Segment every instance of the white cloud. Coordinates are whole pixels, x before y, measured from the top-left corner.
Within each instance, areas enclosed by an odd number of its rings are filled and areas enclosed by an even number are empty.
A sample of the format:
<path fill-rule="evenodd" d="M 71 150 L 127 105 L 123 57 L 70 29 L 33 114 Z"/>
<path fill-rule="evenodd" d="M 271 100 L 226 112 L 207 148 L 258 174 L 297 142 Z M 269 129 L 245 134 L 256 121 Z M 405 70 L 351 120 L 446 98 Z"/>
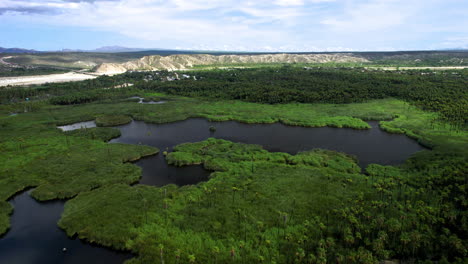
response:
<path fill-rule="evenodd" d="M 434 48 L 455 48 L 468 49 L 468 34 L 467 36 L 461 37 L 453 37 L 445 39 L 444 41 L 434 46 Z"/>
<path fill-rule="evenodd" d="M 302 0 L 278 0 L 274 1 L 274 4 L 281 6 L 300 6 L 304 5 L 304 1 Z"/>
<path fill-rule="evenodd" d="M 242 50 L 260 50 L 275 49 L 279 51 L 316 51 L 323 50 L 344 51 L 368 48 L 374 50 L 380 47 L 403 47 L 398 43 L 405 41 L 413 45 L 417 38 L 421 39 L 436 32 L 446 34 L 458 32 L 457 36 L 468 33 L 467 20 L 447 22 L 441 18 L 449 12 L 443 8 L 450 8 L 450 16 L 463 18 L 468 5 L 459 0 L 297 0 L 141 0 L 0 0 L 0 21 L 11 21 L 25 25 L 57 26 L 74 28 L 79 27 L 90 30 L 117 33 L 131 39 L 134 46 L 170 48 L 180 47 L 199 49 Z M 457 42 L 444 37 L 444 44 L 440 39 L 435 42 L 446 45 Z M 434 21 L 430 15 L 438 15 L 438 20 Z"/>
<path fill-rule="evenodd" d="M 279 40 L 287 39 L 287 33 L 276 28 L 266 29 L 256 29 L 255 25 L 262 23 L 271 23 L 281 21 L 287 24 L 289 19 L 295 18 L 298 14 L 297 10 L 289 8 L 284 10 L 274 9 L 266 10 L 259 4 L 253 4 L 247 1 L 237 4 L 237 8 L 233 8 L 227 3 L 219 4 L 220 1 L 186 0 L 158 1 L 124 0 L 119 2 L 108 1 L 73 3 L 65 3 L 60 1 L 28 2 L 20 2 L 21 6 L 45 6 L 56 5 L 61 8 L 61 13 L 51 16 L 37 15 L 33 17 L 29 16 L 28 19 L 32 19 L 39 23 L 54 25 L 61 25 L 65 24 L 73 26 L 88 27 L 97 30 L 111 31 L 148 42 L 153 42 L 156 47 L 161 43 L 169 39 L 173 42 L 181 42 L 187 45 L 196 45 L 213 42 L 228 43 L 236 46 L 246 42 L 251 42 L 253 38 L 259 42 L 252 43 L 251 47 L 268 43 L 277 44 Z M 224 16 L 213 17 L 209 14 L 196 15 L 191 13 L 216 8 L 218 13 L 237 11 L 242 12 L 249 17 L 240 17 L 236 21 Z"/>
<path fill-rule="evenodd" d="M 354 32 L 367 32 L 380 30 L 401 25 L 407 23 L 410 18 L 417 13 L 424 4 L 428 4 L 430 0 L 425 1 L 417 0 L 410 1 L 404 0 L 387 0 L 361 1 L 352 0 L 354 1 L 347 1 L 342 15 L 336 16 L 332 16 L 322 20 L 321 24 L 328 26 L 337 31 Z"/>

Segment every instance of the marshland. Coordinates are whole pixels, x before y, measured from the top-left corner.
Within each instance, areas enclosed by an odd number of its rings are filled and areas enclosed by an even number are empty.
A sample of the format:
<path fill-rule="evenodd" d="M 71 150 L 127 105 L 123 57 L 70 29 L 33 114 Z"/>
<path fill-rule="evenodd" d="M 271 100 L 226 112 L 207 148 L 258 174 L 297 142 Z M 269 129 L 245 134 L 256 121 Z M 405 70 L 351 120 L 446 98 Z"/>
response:
<path fill-rule="evenodd" d="M 255 68 L 197 69 L 179 73 L 197 77 L 168 81 L 173 72 L 132 72 L 77 82 L 0 88 L 0 234 L 0 262 L 11 263 L 59 262 L 68 263 L 260 263 L 374 263 L 385 260 L 453 262 L 463 263 L 467 256 L 467 202 L 466 198 L 468 143 L 466 128 L 468 70 L 438 71 L 385 71 L 351 67 L 326 67 L 273 64 Z M 144 104 L 139 101 L 165 102 L 157 104 Z M 63 130 L 58 127 L 78 124 Z"/>

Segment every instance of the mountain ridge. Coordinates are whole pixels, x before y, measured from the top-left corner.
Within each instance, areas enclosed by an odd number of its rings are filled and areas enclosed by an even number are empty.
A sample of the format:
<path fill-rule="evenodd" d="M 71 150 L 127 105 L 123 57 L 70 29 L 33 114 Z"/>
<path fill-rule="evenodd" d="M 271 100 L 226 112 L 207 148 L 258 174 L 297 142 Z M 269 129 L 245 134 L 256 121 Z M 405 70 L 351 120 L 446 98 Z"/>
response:
<path fill-rule="evenodd" d="M 38 51 L 33 49 L 13 48 L 8 48 L 0 47 L 0 53 L 39 53 L 42 51 Z"/>
<path fill-rule="evenodd" d="M 130 61 L 123 63 L 102 63 L 94 68 L 95 72 L 103 74 L 116 74 L 128 71 L 141 71 L 164 70 L 177 70 L 188 69 L 196 65 L 215 65 L 238 64 L 261 63 L 316 63 L 339 62 L 368 62 L 367 59 L 348 53 L 314 54 L 290 54 L 285 53 L 281 54 L 270 54 L 248 55 L 220 55 L 198 54 L 181 54 L 165 56 L 153 55 L 149 56 L 145 56 L 139 59 Z"/>

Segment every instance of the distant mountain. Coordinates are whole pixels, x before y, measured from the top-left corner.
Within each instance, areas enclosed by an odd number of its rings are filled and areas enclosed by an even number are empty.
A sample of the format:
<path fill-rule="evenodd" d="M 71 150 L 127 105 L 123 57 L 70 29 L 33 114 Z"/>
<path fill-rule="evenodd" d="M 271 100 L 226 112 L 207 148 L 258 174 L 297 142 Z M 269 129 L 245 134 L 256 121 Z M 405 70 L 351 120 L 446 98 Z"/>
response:
<path fill-rule="evenodd" d="M 119 46 L 104 46 L 93 50 L 89 50 L 89 52 L 104 52 L 109 53 L 126 52 L 132 52 L 150 50 L 150 49 L 135 48 L 131 48 Z"/>
<path fill-rule="evenodd" d="M 0 53 L 33 53 L 54 52 L 71 53 L 75 52 L 108 53 L 131 52 L 135 52 L 153 50 L 161 50 L 159 49 L 151 49 L 135 48 L 131 48 L 119 46 L 104 46 L 99 48 L 87 50 L 81 49 L 71 49 L 65 48 L 60 50 L 56 50 L 40 51 L 31 49 L 13 48 L 4 48 L 0 47 Z"/>
<path fill-rule="evenodd" d="M 6 48 L 0 47 L 0 53 L 40 53 L 40 51 L 35 50 L 31 49 L 13 48 Z"/>
<path fill-rule="evenodd" d="M 466 47 L 459 47 L 457 48 L 452 48 L 444 49 L 444 51 L 468 51 L 468 48 Z"/>

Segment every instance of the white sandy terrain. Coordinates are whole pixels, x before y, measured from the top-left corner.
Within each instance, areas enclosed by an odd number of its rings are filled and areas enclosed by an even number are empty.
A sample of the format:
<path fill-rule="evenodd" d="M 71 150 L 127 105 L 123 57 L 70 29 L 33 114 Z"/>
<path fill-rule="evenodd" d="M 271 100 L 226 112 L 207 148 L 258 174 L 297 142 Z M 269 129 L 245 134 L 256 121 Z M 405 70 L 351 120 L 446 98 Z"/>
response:
<path fill-rule="evenodd" d="M 0 87 L 3 86 L 14 85 L 12 86 L 24 85 L 28 85 L 49 83 L 66 82 L 79 81 L 96 78 L 100 75 L 87 74 L 74 72 L 67 72 L 69 73 L 57 74 L 44 75 L 30 76 L 6 77 L 0 78 Z"/>

